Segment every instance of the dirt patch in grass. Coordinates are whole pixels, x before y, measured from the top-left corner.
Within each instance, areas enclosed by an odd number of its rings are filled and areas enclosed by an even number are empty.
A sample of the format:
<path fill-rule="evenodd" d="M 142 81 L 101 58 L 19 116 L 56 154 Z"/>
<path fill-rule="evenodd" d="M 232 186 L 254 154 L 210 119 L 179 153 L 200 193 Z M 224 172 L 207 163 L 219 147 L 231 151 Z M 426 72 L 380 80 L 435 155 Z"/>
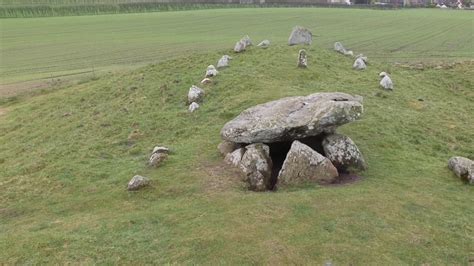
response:
<path fill-rule="evenodd" d="M 329 184 L 325 184 L 324 186 L 330 186 L 328 187 L 347 185 L 352 184 L 357 182 L 363 179 L 364 178 L 360 176 L 352 173 L 340 173 L 338 178 L 333 182 Z"/>
<path fill-rule="evenodd" d="M 9 111 L 5 108 L 0 107 L 0 117 L 4 115 Z"/>
<path fill-rule="evenodd" d="M 49 82 L 45 81 L 34 81 L 30 82 L 26 82 L 16 83 L 12 84 L 0 85 L 0 98 L 5 97 L 11 97 L 16 96 L 20 94 L 30 92 L 35 90 L 48 88 L 51 84 Z"/>
<path fill-rule="evenodd" d="M 211 164 L 206 165 L 201 169 L 206 173 L 206 177 L 203 182 L 203 186 L 205 191 L 209 193 L 226 191 L 232 188 L 239 187 L 243 187 L 246 185 L 242 180 L 242 172 L 238 168 L 227 165 L 223 160 L 222 162 Z"/>

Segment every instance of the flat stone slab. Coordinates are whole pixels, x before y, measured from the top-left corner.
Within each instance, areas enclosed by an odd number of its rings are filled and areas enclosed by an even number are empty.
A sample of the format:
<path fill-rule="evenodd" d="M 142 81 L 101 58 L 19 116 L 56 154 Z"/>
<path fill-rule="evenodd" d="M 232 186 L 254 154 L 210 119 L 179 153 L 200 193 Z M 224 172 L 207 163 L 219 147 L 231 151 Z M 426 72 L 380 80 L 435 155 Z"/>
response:
<path fill-rule="evenodd" d="M 244 111 L 238 116 L 224 125 L 221 131 L 221 137 L 225 140 L 236 143 L 270 143 L 284 141 L 289 141 L 318 135 L 324 132 L 331 133 L 339 126 L 359 119 L 363 112 L 362 97 L 358 96 L 354 96 L 344 93 L 335 92 L 331 93 L 317 93 L 306 96 L 300 96 L 284 98 L 279 100 L 269 102 L 252 107 Z"/>

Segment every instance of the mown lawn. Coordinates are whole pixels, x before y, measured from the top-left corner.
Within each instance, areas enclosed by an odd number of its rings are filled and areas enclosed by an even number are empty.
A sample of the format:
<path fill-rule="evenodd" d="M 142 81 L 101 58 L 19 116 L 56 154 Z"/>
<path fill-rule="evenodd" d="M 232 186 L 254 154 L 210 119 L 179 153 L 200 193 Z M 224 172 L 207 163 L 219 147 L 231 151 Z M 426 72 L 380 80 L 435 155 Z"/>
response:
<path fill-rule="evenodd" d="M 447 168 L 447 161 L 453 154 L 473 158 L 474 119 L 473 63 L 460 64 L 450 69 L 411 70 L 394 66 L 369 57 L 371 63 L 365 72 L 351 70 L 352 60 L 328 49 L 318 40 L 309 51 L 309 70 L 295 69 L 298 47 L 275 45 L 266 50 L 252 49 L 243 54 L 235 55 L 230 68 L 223 70 L 212 85 L 206 87 L 206 99 L 200 110 L 192 115 L 186 112 L 186 95 L 190 85 L 199 83 L 207 65 L 214 63 L 227 50 L 181 57 L 167 62 L 138 69 L 132 72 L 119 72 L 77 85 L 50 91 L 31 98 L 17 98 L 1 106 L 7 112 L 0 117 L 0 262 L 11 264 L 119 263 L 136 264 L 152 263 L 203 264 L 322 264 L 330 260 L 337 265 L 467 264 L 474 259 L 473 188 L 456 178 Z M 224 123 L 249 106 L 286 96 L 303 95 L 321 91 L 340 91 L 364 96 L 365 113 L 360 121 L 341 127 L 340 132 L 349 135 L 359 146 L 369 165 L 360 182 L 335 188 L 313 185 L 267 193 L 247 192 L 235 172 L 224 165 L 215 146 L 220 142 L 219 132 Z M 174 152 L 159 169 L 148 169 L 146 163 L 151 149 L 158 144 L 169 146 Z M 126 192 L 126 183 L 136 173 L 153 179 L 153 187 L 137 192 Z M 383 92 L 378 87 L 379 71 L 390 71 L 395 84 L 395 92 Z M 258 40 L 270 34 L 254 34 Z"/>
<path fill-rule="evenodd" d="M 373 59 L 386 62 L 425 61 L 456 61 L 474 58 L 474 37 L 472 25 L 472 12 L 468 11 L 431 9 L 393 10 L 374 10 L 314 8 L 268 8 L 256 9 L 244 8 L 242 9 L 228 9 L 173 12 L 70 17 L 0 19 L 1 38 L 0 43 L 0 81 L 2 85 L 77 73 L 129 68 L 149 63 L 161 62 L 173 58 L 178 55 L 211 52 L 231 48 L 243 35 L 248 34 L 257 41 L 265 38 L 275 43 L 284 43 L 295 25 L 305 26 L 312 30 L 315 36 L 314 41 L 321 47 L 330 48 L 335 41 L 342 41 L 348 48 L 365 53 Z"/>

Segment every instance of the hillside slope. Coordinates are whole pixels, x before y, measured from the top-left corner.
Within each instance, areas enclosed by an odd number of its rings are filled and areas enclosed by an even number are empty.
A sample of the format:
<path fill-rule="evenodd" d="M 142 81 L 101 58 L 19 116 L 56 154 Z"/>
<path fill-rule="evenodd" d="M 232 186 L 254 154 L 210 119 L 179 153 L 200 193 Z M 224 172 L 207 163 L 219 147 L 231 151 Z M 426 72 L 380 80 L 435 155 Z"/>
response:
<path fill-rule="evenodd" d="M 199 83 L 207 65 L 212 64 L 226 51 L 181 58 L 158 65 L 151 65 L 129 73 L 113 73 L 95 80 L 4 104 L 5 114 L 0 117 L 0 233 L 0 261 L 7 263 L 155 263 L 240 264 L 309 263 L 322 264 L 328 260 L 340 265 L 355 264 L 388 265 L 411 264 L 464 264 L 473 259 L 474 229 L 472 225 L 472 188 L 455 177 L 446 167 L 448 158 L 453 155 L 473 157 L 474 121 L 473 64 L 466 64 L 447 69 L 411 70 L 371 61 L 368 70 L 360 72 L 351 69 L 352 60 L 316 45 L 309 49 L 309 70 L 295 68 L 298 47 L 273 46 L 266 50 L 253 49 L 235 56 L 230 68 L 222 70 L 213 85 L 204 87 L 207 94 L 201 109 L 193 114 L 187 113 L 186 96 L 190 85 Z M 364 96 L 365 113 L 360 121 L 345 126 L 340 129 L 358 144 L 369 165 L 363 180 L 350 185 L 334 187 L 308 186 L 275 192 L 257 193 L 246 191 L 234 171 L 224 166 L 216 148 L 220 141 L 219 132 L 224 123 L 250 106 L 286 96 L 303 95 L 324 91 L 340 91 Z M 159 169 L 146 168 L 148 156 L 155 144 L 168 145 L 174 152 Z M 136 173 L 153 179 L 153 187 L 135 193 L 125 191 L 126 182 Z M 395 84 L 395 92 L 383 92 L 378 87 L 379 71 L 390 71 Z"/>

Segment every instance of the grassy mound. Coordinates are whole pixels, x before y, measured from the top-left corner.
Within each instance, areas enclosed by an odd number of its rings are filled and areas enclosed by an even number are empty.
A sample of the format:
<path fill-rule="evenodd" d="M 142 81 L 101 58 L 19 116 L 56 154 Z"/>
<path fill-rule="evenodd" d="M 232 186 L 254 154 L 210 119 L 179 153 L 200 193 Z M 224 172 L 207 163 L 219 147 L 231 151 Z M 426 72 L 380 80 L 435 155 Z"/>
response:
<path fill-rule="evenodd" d="M 0 118 L 0 218 L 0 261 L 7 263 L 62 263 L 66 262 L 105 263 L 242 263 L 322 263 L 332 261 L 338 264 L 466 264 L 472 256 L 472 188 L 456 178 L 446 167 L 448 158 L 453 155 L 472 157 L 474 132 L 473 64 L 459 64 L 449 69 L 412 70 L 371 61 L 367 71 L 351 70 L 352 59 L 316 46 L 309 49 L 309 70 L 296 69 L 297 47 L 273 46 L 266 50 L 255 48 L 235 56 L 230 68 L 221 71 L 214 84 L 204 87 L 207 94 L 200 110 L 192 114 L 187 113 L 186 95 L 190 86 L 200 81 L 207 65 L 215 63 L 222 53 L 196 55 L 142 68 L 130 73 L 116 73 L 88 82 L 2 105 L 4 111 Z M 247 192 L 235 173 L 224 166 L 216 148 L 220 141 L 219 132 L 223 124 L 249 106 L 286 96 L 301 95 L 324 91 L 339 91 L 364 96 L 365 113 L 360 121 L 341 127 L 339 131 L 353 138 L 365 156 L 370 168 L 360 182 L 346 186 L 324 187 L 313 185 L 267 193 Z M 168 145 L 174 152 L 159 169 L 147 169 L 146 160 L 155 144 Z M 125 191 L 126 182 L 136 173 L 153 179 L 153 187 L 135 193 Z M 395 86 L 395 92 L 384 92 L 377 87 L 379 71 L 391 71 Z"/>

